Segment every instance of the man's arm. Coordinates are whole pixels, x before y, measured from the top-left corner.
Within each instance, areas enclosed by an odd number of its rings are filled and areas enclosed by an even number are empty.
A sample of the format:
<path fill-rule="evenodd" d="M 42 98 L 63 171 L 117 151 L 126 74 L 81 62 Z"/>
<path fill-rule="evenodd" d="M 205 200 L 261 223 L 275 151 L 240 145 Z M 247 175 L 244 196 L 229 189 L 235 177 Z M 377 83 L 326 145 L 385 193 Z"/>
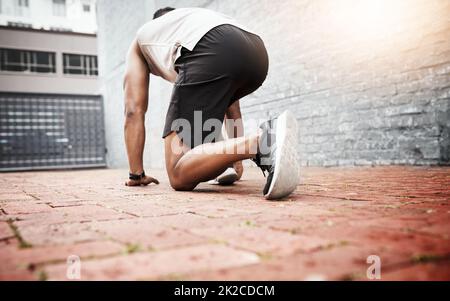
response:
<path fill-rule="evenodd" d="M 126 68 L 124 80 L 125 114 L 125 123 L 124 128 L 125 140 L 129 164 L 129 171 L 133 174 L 140 175 L 144 172 L 143 163 L 143 153 L 145 142 L 145 114 L 147 110 L 148 102 L 149 70 L 138 45 L 135 39 L 131 45 L 126 58 Z M 139 180 L 128 180 L 125 184 L 130 186 L 147 185 L 153 182 L 158 184 L 158 181 L 151 177 L 147 176 Z"/>
<path fill-rule="evenodd" d="M 233 138 L 242 137 L 244 134 L 242 118 L 239 100 L 236 100 L 232 105 L 228 107 L 226 112 L 225 127 L 226 132 L 224 136 L 227 136 L 224 138 Z M 238 161 L 233 164 L 234 169 L 235 169 L 238 175 L 239 180 L 242 176 L 243 172 L 243 168 L 242 161 Z M 227 126 L 227 122 L 226 119 L 230 119 L 234 121 L 230 125 L 232 126 Z"/>

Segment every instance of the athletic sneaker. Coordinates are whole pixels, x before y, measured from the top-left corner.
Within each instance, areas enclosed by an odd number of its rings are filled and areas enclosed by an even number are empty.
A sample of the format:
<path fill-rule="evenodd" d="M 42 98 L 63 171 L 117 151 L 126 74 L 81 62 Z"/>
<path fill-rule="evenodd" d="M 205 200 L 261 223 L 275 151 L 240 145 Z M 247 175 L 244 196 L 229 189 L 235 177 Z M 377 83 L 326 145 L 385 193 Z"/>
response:
<path fill-rule="evenodd" d="M 230 167 L 231 168 L 228 168 L 219 176 L 215 179 L 208 181 L 209 184 L 218 185 L 222 185 L 224 186 L 231 185 L 238 180 L 238 174 L 235 169 Z"/>
<path fill-rule="evenodd" d="M 290 112 L 285 111 L 275 119 L 270 120 L 260 125 L 262 132 L 259 144 L 259 148 L 256 157 L 252 159 L 263 172 L 268 172 L 267 180 L 263 190 L 263 194 L 266 199 L 277 199 L 285 197 L 295 190 L 300 180 L 300 169 L 297 151 L 298 124 L 295 118 Z"/>

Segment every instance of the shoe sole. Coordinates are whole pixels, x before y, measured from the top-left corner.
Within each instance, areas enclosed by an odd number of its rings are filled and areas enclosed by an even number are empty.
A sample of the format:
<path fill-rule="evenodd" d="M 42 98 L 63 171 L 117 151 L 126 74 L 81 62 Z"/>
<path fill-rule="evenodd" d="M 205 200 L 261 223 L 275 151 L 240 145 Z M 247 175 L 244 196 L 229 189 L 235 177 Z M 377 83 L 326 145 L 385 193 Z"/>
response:
<path fill-rule="evenodd" d="M 276 131 L 276 140 L 275 161 L 275 168 L 271 184 L 267 193 L 264 195 L 266 199 L 277 199 L 285 197 L 292 193 L 298 185 L 300 180 L 300 168 L 297 149 L 298 149 L 298 125 L 295 117 L 290 112 L 285 111 L 277 118 Z"/>
<path fill-rule="evenodd" d="M 215 179 L 213 180 L 208 181 L 209 184 L 222 185 L 226 186 L 227 185 L 231 185 L 238 180 L 238 175 L 234 168 L 228 168 L 227 170 Z"/>

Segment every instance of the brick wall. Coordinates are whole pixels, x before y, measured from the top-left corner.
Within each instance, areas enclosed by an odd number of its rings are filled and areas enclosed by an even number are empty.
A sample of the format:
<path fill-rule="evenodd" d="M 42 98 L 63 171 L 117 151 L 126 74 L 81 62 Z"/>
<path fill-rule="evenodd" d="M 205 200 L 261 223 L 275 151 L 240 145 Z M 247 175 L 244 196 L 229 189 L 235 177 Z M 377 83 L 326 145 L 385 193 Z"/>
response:
<path fill-rule="evenodd" d="M 267 118 L 288 109 L 296 114 L 300 127 L 300 152 L 303 165 L 436 164 L 448 164 L 450 160 L 450 41 L 450 0 L 413 0 L 379 1 L 380 7 L 369 0 L 287 0 L 279 1 L 259 0 L 195 1 L 165 0 L 113 1 L 101 0 L 98 4 L 100 66 L 105 99 L 108 157 L 111 166 L 122 166 L 126 164 L 122 135 L 123 110 L 121 84 L 125 51 L 135 32 L 142 23 L 150 19 L 155 8 L 166 6 L 180 7 L 199 6 L 216 10 L 232 16 L 261 35 L 269 52 L 270 68 L 267 80 L 259 90 L 242 100 L 241 104 L 245 120 Z M 151 82 L 146 157 L 146 165 L 163 166 L 163 158 L 161 134 L 165 111 L 170 94 L 170 85 L 152 76 Z"/>

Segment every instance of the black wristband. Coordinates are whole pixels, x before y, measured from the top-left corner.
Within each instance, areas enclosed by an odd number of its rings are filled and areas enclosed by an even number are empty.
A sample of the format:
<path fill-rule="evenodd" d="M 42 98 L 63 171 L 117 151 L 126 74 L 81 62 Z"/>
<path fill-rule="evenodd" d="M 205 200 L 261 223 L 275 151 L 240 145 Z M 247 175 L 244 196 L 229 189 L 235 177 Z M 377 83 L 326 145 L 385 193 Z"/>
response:
<path fill-rule="evenodd" d="M 134 181 L 141 180 L 144 176 L 145 178 L 145 173 L 143 170 L 142 174 L 138 175 L 140 174 L 135 174 L 129 173 L 129 179 L 132 180 L 136 180 Z"/>

